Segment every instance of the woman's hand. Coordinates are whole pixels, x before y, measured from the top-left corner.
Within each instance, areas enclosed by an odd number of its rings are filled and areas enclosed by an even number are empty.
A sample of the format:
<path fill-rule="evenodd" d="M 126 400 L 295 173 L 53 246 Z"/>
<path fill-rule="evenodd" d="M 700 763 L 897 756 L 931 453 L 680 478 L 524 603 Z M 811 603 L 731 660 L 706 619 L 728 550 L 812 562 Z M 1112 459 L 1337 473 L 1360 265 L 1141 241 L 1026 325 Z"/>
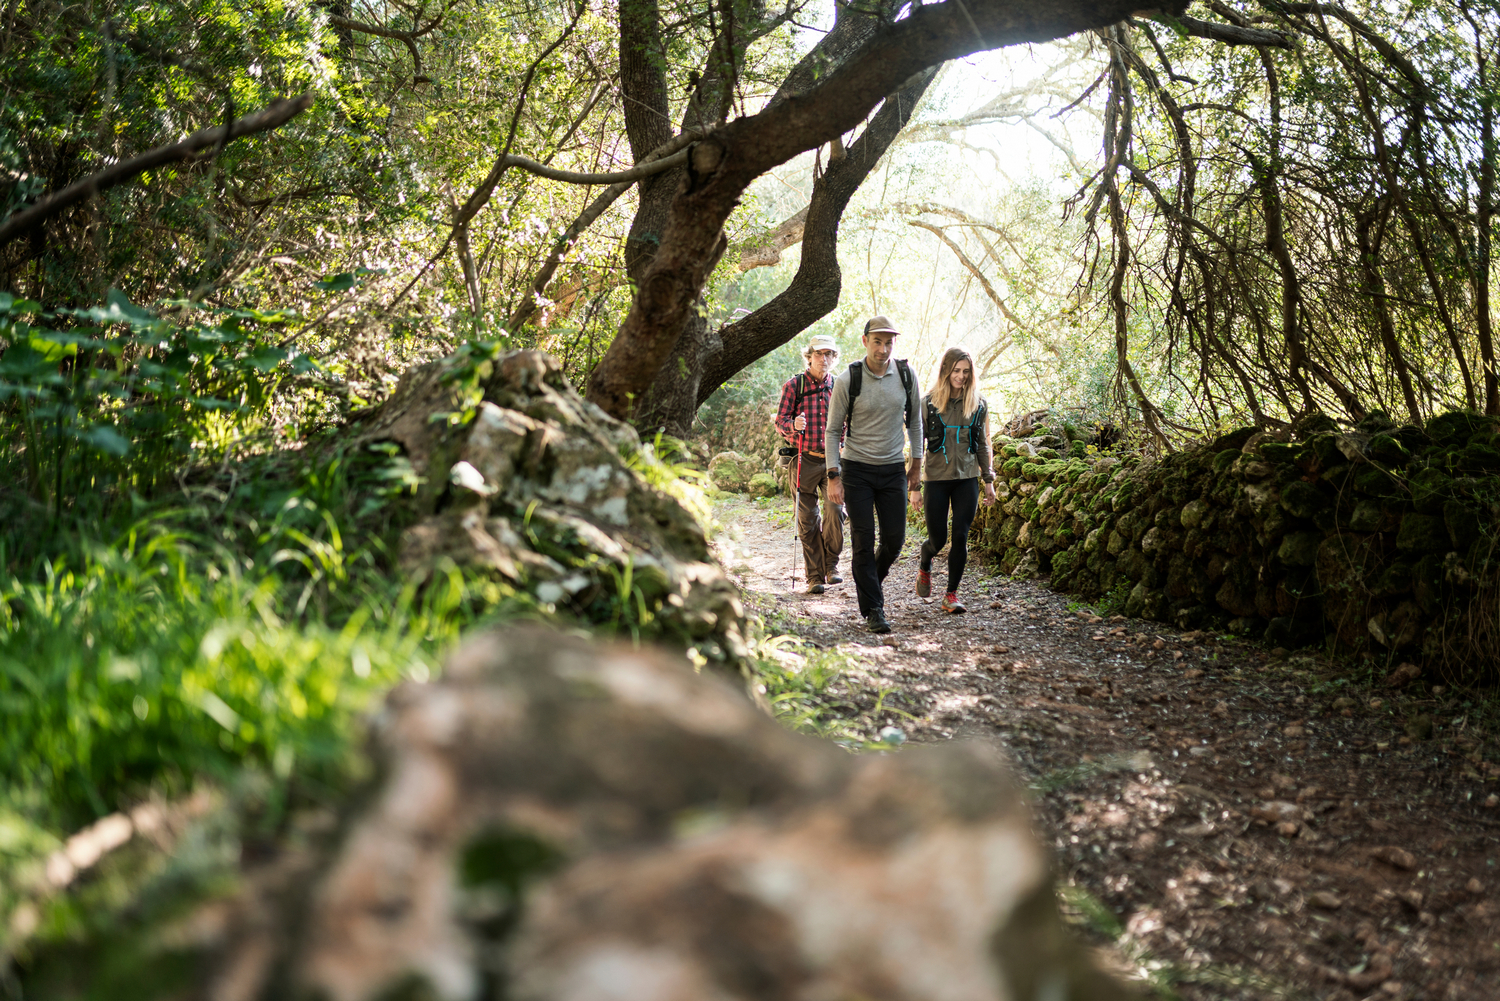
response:
<path fill-rule="evenodd" d="M 991 506 L 995 504 L 997 500 L 993 484 L 992 482 L 983 482 L 983 494 L 982 503 L 986 506 Z"/>

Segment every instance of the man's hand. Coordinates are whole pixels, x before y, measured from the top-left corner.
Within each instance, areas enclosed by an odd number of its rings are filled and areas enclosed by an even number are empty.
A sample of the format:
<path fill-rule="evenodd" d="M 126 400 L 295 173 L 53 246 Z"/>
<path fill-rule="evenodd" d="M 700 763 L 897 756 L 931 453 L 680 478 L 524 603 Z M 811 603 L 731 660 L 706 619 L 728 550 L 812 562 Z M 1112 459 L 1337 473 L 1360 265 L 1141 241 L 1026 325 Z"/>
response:
<path fill-rule="evenodd" d="M 920 488 L 909 488 L 907 496 L 908 505 L 912 507 L 918 507 L 922 505 L 922 494 Z"/>
<path fill-rule="evenodd" d="M 995 504 L 997 500 L 994 488 L 993 483 L 986 481 L 983 485 L 984 494 L 981 502 L 987 507 Z"/>
<path fill-rule="evenodd" d="M 794 429 L 799 432 L 805 430 L 807 426 L 806 414 L 799 413 L 794 420 L 793 425 Z"/>
<path fill-rule="evenodd" d="M 841 478 L 834 477 L 828 479 L 828 485 L 827 489 L 829 503 L 835 505 L 840 505 L 844 503 L 844 490 Z"/>

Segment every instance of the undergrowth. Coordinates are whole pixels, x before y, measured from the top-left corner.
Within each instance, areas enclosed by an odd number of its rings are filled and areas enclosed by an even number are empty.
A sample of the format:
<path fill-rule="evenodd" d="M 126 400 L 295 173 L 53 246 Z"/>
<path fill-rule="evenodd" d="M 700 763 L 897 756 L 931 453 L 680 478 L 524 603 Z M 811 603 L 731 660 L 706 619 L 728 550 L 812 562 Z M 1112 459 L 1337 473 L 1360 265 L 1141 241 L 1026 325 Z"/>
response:
<path fill-rule="evenodd" d="M 791 729 L 828 739 L 851 751 L 887 749 L 905 740 L 879 725 L 883 715 L 908 715 L 883 704 L 889 691 L 856 693 L 849 672 L 853 656 L 837 648 L 824 649 L 788 634 L 762 638 L 754 645 L 752 663 L 757 690 L 780 721 Z M 873 707 L 865 709 L 859 703 L 873 699 Z"/>

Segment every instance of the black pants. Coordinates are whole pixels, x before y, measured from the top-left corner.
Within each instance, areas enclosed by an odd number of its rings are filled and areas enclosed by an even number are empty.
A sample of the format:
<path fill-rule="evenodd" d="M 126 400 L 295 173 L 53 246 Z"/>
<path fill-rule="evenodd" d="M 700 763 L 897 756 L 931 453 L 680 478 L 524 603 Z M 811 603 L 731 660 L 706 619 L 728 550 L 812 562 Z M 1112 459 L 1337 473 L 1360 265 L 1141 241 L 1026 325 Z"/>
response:
<path fill-rule="evenodd" d="M 967 563 L 967 538 L 977 511 L 980 491 L 978 478 L 950 480 L 930 480 L 924 483 L 924 510 L 928 536 L 920 549 L 921 569 L 930 572 L 933 559 L 947 541 L 949 511 L 951 506 L 953 539 L 948 558 L 947 592 L 956 592 Z"/>
<path fill-rule="evenodd" d="M 851 574 L 855 583 L 860 616 L 867 616 L 875 609 L 883 610 L 883 582 L 904 544 L 907 481 L 904 462 L 876 465 L 844 460 L 842 474 L 851 544 Z M 877 519 L 879 535 L 878 550 L 876 546 Z"/>

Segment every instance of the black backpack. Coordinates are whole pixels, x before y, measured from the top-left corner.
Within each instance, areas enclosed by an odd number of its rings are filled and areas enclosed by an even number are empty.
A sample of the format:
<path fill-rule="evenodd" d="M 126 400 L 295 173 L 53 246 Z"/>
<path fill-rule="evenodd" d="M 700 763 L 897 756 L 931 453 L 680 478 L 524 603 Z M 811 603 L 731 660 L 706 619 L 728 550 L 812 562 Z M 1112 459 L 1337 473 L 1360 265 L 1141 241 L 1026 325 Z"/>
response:
<path fill-rule="evenodd" d="M 926 402 L 926 414 L 924 428 L 928 453 L 937 452 L 945 452 L 945 444 L 947 425 L 929 397 Z M 969 431 L 969 441 L 968 450 L 970 454 L 977 454 L 977 437 L 982 434 L 987 411 L 986 403 L 981 399 L 968 427 Z"/>
<path fill-rule="evenodd" d="M 862 360 L 849 363 L 849 382 L 848 403 L 844 424 L 844 435 L 846 439 L 850 432 L 854 402 L 861 392 L 863 364 Z M 893 359 L 903 387 L 904 413 L 905 426 L 910 427 L 912 419 L 911 397 L 914 378 L 910 365 L 903 359 Z"/>

